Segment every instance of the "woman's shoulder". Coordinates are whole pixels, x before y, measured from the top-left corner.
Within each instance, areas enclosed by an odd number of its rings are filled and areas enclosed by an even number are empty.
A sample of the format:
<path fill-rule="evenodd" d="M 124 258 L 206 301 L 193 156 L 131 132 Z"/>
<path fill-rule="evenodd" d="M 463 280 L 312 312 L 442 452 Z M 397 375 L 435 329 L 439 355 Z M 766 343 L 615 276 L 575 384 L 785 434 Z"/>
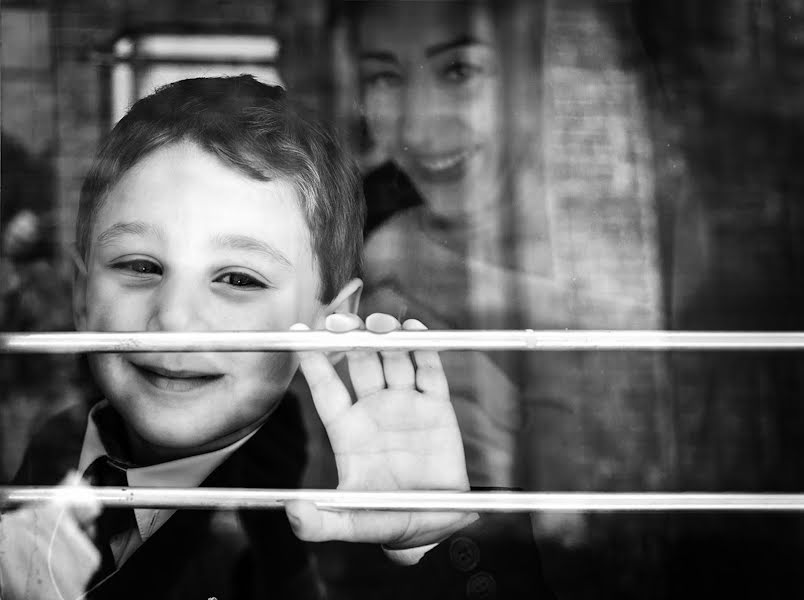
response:
<path fill-rule="evenodd" d="M 413 206 L 397 212 L 390 216 L 383 223 L 368 234 L 366 241 L 367 248 L 395 239 L 402 241 L 410 239 L 410 234 L 421 236 L 421 223 L 420 219 L 423 208 L 420 206 Z"/>
<path fill-rule="evenodd" d="M 392 216 L 370 234 L 366 240 L 364 248 L 364 262 L 367 279 L 380 279 L 384 277 L 390 272 L 397 272 L 403 267 L 420 262 L 420 258 L 427 255 L 428 240 L 421 230 L 419 216 L 420 207 L 411 207 Z"/>

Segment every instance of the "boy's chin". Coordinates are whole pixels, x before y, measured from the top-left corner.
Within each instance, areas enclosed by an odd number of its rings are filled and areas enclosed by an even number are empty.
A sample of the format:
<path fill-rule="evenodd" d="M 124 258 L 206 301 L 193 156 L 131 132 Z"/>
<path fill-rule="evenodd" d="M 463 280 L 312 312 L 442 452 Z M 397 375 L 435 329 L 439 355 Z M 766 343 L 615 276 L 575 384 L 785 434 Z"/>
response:
<path fill-rule="evenodd" d="M 124 417 L 131 450 L 134 460 L 141 465 L 159 463 L 212 452 L 233 444 L 255 430 L 259 423 L 255 423 L 239 428 L 235 427 L 219 430 L 204 430 L 193 426 L 190 421 L 176 422 L 169 418 L 147 419 L 128 419 Z"/>

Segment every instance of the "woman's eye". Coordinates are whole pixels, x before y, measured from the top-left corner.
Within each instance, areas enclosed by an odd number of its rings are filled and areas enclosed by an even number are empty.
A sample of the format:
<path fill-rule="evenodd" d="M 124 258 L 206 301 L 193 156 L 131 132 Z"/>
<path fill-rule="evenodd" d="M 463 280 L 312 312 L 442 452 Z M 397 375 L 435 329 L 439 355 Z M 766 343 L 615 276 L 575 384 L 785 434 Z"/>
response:
<path fill-rule="evenodd" d="M 361 79 L 364 87 L 379 88 L 389 88 L 398 87 L 402 82 L 402 78 L 400 74 L 392 71 L 380 71 L 378 72 L 364 74 Z"/>
<path fill-rule="evenodd" d="M 229 272 L 217 278 L 215 281 L 229 285 L 236 288 L 247 289 L 266 289 L 268 286 L 262 282 L 251 276 L 240 272 Z"/>
<path fill-rule="evenodd" d="M 481 71 L 479 67 L 470 63 L 461 61 L 455 61 L 446 66 L 442 71 L 442 75 L 445 80 L 455 83 L 461 83 L 466 81 Z"/>
<path fill-rule="evenodd" d="M 137 276 L 154 275 L 162 275 L 162 268 L 157 264 L 151 261 L 143 259 L 134 259 L 115 263 L 112 267 L 116 270 L 132 274 Z"/>

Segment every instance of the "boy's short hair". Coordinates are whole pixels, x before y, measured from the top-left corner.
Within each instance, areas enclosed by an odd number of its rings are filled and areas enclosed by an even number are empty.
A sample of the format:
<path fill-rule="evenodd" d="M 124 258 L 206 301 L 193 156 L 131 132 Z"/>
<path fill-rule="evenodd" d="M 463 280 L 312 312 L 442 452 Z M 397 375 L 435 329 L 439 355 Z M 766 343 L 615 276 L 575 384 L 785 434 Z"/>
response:
<path fill-rule="evenodd" d="M 76 229 L 77 250 L 84 259 L 88 257 L 92 224 L 107 195 L 125 173 L 152 152 L 167 145 L 184 141 L 195 143 L 247 177 L 260 181 L 288 178 L 296 187 L 310 233 L 310 241 L 320 274 L 319 301 L 329 302 L 350 279 L 362 275 L 362 252 L 365 205 L 359 173 L 355 164 L 334 136 L 287 98 L 283 88 L 262 84 L 249 75 L 233 77 L 187 79 L 166 85 L 151 95 L 138 101 L 106 137 L 82 186 Z"/>

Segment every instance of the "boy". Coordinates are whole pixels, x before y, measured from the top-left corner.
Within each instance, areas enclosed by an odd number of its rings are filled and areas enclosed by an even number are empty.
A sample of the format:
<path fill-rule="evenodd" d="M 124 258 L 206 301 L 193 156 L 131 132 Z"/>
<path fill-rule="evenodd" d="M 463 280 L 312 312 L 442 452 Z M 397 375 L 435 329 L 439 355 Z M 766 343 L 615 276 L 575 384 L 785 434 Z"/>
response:
<path fill-rule="evenodd" d="M 282 330 L 292 326 L 344 331 L 364 326 L 354 315 L 359 297 L 364 207 L 356 171 L 332 137 L 292 108 L 282 91 L 246 77 L 178 81 L 137 103 L 105 140 L 82 189 L 76 241 L 81 262 L 73 285 L 76 328 L 88 331 Z M 304 462 L 304 430 L 287 386 L 300 365 L 335 453 L 341 490 L 469 489 L 460 436 L 437 354 L 430 352 L 349 353 L 348 365 L 357 400 L 354 404 L 328 359 L 320 353 L 197 353 L 90 354 L 90 368 L 105 399 L 90 409 L 80 441 L 49 447 L 52 432 L 66 430 L 64 415 L 31 444 L 16 483 L 56 483 L 71 469 L 102 485 L 297 488 Z M 86 591 L 90 598 L 319 598 L 325 593 L 303 542 L 335 539 L 384 544 L 391 557 L 407 565 L 374 596 L 490 594 L 498 588 L 532 592 L 542 587 L 533 548 L 517 559 L 522 568 L 504 583 L 494 579 L 494 553 L 482 556 L 466 529 L 455 539 L 446 539 L 475 520 L 477 515 L 319 511 L 310 503 L 296 502 L 278 511 L 217 511 L 107 510 L 93 523 L 99 508 L 22 510 L 6 515 L 0 574 L 12 582 L 0 596 L 74 597 Z M 391 316 L 372 315 L 364 327 L 381 333 L 401 326 Z M 36 556 L 46 556 L 34 577 L 11 568 L 36 563 Z M 411 319 L 403 327 L 424 328 Z"/>

